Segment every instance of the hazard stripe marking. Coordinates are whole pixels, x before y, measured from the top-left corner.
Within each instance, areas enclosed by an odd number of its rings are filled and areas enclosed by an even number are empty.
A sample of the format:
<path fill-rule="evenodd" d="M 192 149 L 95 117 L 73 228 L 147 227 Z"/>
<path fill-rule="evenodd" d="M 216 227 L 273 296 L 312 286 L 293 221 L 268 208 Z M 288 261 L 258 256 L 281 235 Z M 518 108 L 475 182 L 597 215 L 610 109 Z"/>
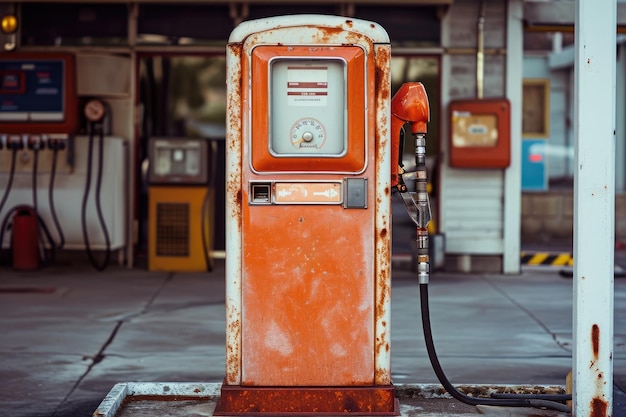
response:
<path fill-rule="evenodd" d="M 535 266 L 538 265 L 561 266 L 572 266 L 574 261 L 572 253 L 550 253 L 536 252 L 532 253 L 522 252 L 521 255 L 521 263 L 525 265 L 531 265 Z"/>

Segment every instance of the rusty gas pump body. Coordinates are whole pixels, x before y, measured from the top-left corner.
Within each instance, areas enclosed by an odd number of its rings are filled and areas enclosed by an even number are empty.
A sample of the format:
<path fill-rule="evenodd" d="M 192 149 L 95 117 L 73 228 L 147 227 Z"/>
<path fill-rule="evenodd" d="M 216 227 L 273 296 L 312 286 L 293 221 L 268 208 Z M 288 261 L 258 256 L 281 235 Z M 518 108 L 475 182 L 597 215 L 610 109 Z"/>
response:
<path fill-rule="evenodd" d="M 226 278 L 227 337 L 226 374 L 215 415 L 270 414 L 306 415 L 321 413 L 398 415 L 390 368 L 391 212 L 392 170 L 392 141 L 390 137 L 390 43 L 386 31 L 376 23 L 336 16 L 300 15 L 256 20 L 242 23 L 231 34 L 227 51 L 228 62 Z"/>

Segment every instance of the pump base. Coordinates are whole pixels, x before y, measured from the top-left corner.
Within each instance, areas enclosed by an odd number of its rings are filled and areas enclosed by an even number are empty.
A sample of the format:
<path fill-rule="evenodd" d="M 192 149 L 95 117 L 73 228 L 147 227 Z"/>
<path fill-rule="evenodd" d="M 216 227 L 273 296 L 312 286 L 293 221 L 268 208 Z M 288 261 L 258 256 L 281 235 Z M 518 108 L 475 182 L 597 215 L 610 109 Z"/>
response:
<path fill-rule="evenodd" d="M 395 390 L 393 386 L 323 387 L 261 387 L 222 385 L 220 398 L 213 415 L 218 416 L 239 416 L 243 415 L 274 416 L 318 416 L 322 415 L 377 416 L 395 416 L 400 415 L 398 401 L 395 397 Z"/>

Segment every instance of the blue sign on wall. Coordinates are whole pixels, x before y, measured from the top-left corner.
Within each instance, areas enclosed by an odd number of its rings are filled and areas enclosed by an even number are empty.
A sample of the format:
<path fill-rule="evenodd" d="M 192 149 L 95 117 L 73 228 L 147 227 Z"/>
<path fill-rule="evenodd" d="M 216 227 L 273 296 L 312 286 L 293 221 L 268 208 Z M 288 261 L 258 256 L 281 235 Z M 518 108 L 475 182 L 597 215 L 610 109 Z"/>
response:
<path fill-rule="evenodd" d="M 522 142 L 522 183 L 521 185 L 522 191 L 546 191 L 548 188 L 547 180 L 546 157 L 546 140 L 542 139 L 524 139 Z"/>
<path fill-rule="evenodd" d="M 0 61 L 0 114 L 0 120 L 20 122 L 27 121 L 38 121 L 47 122 L 64 120 L 64 61 L 49 59 L 13 60 L 7 59 Z"/>

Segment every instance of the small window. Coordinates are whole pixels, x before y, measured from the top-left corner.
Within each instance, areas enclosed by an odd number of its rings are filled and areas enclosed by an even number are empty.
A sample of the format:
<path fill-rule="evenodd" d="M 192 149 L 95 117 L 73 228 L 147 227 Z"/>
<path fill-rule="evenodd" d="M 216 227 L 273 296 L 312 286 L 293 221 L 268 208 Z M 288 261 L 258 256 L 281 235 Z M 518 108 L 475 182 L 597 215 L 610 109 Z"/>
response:
<path fill-rule="evenodd" d="M 525 79 L 523 82 L 523 117 L 522 121 L 523 127 L 523 136 L 527 138 L 548 138 L 550 135 L 549 117 L 550 113 L 550 104 L 549 100 L 550 94 L 550 84 L 548 79 Z"/>

